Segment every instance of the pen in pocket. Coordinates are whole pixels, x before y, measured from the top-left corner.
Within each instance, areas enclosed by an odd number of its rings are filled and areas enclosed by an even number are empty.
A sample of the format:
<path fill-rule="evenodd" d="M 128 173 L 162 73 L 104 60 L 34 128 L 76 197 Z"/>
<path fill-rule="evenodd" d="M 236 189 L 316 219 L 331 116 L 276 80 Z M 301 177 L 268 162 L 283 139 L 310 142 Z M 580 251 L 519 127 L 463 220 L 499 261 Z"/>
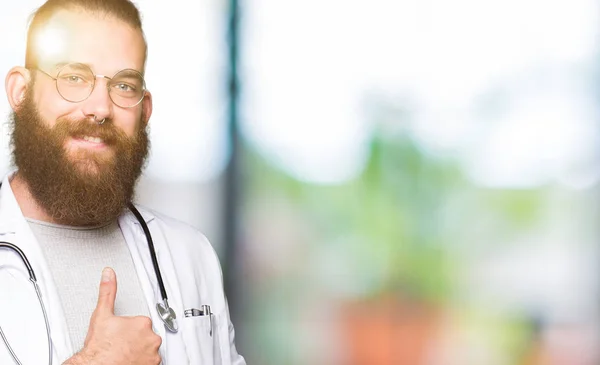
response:
<path fill-rule="evenodd" d="M 194 308 L 186 309 L 184 312 L 185 317 L 186 317 L 209 316 L 210 322 L 210 336 L 212 336 L 212 314 L 211 310 L 210 305 L 203 305 L 199 308 L 201 309 Z"/>

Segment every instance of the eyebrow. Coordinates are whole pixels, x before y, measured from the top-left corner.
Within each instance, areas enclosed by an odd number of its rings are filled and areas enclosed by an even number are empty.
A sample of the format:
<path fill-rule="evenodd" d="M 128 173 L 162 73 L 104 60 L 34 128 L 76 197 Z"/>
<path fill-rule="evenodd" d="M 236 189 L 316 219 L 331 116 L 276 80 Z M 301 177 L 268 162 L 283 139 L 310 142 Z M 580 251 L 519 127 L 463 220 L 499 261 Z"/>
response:
<path fill-rule="evenodd" d="M 61 68 L 67 65 L 67 64 L 78 63 L 76 62 L 70 62 L 65 61 L 57 63 L 53 66 L 53 70 L 56 71 L 57 71 Z M 79 63 L 87 66 L 91 69 L 90 65 L 81 63 Z"/>
<path fill-rule="evenodd" d="M 63 62 L 56 63 L 53 67 L 53 71 L 58 71 L 63 67 L 69 64 L 77 64 L 87 66 L 96 75 L 97 75 L 94 71 L 92 65 L 87 63 L 77 62 L 61 61 Z M 126 68 L 116 72 L 114 75 L 119 72 L 126 70 L 131 70 L 135 71 L 139 73 L 143 76 L 144 75 L 142 71 L 137 70 L 133 68 Z M 105 75 L 103 76 L 107 76 L 109 75 Z"/>
<path fill-rule="evenodd" d="M 91 65 L 85 63 L 75 62 L 63 61 L 58 63 L 57 63 L 50 67 L 52 71 L 49 72 L 58 72 L 65 66 L 69 64 L 75 64 L 84 65 L 91 69 L 92 69 Z"/>

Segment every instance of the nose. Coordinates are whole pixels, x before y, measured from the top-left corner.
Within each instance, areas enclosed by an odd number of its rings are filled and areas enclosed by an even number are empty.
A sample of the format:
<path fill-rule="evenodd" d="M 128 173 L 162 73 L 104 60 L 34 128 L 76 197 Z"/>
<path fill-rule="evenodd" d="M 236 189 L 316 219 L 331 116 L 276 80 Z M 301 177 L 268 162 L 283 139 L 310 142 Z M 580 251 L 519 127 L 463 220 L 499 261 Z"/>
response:
<path fill-rule="evenodd" d="M 108 89 L 108 84 L 110 80 L 106 77 L 101 75 L 98 75 L 93 89 L 90 95 L 83 103 L 83 112 L 86 117 L 91 118 L 95 121 L 102 124 L 104 120 L 112 118 L 113 108 L 113 103 L 110 97 Z"/>

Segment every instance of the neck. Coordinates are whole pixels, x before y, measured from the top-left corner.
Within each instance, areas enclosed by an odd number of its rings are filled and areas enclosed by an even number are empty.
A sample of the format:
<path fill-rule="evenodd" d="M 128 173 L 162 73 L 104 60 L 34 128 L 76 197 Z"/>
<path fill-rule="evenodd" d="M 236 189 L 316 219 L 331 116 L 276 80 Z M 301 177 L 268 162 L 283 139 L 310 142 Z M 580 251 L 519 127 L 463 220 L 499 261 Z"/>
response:
<path fill-rule="evenodd" d="M 50 223 L 58 224 L 59 222 L 55 221 L 38 203 L 31 193 L 31 192 L 27 183 L 17 172 L 10 181 L 10 186 L 23 215 L 27 218 L 33 219 Z"/>

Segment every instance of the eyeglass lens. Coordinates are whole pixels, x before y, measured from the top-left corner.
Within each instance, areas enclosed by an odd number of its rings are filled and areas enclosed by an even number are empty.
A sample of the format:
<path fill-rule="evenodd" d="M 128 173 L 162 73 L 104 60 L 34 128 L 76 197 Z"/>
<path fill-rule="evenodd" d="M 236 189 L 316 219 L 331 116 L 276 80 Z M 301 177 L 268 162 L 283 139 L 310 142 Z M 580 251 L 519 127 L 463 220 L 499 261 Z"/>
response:
<path fill-rule="evenodd" d="M 90 68 L 84 64 L 66 64 L 61 70 L 56 77 L 57 90 L 64 99 L 73 102 L 80 102 L 88 98 L 93 90 L 96 81 L 96 77 Z M 107 80 L 108 88 L 110 97 L 115 104 L 121 107 L 131 107 L 136 105 L 143 99 L 145 88 L 144 80 L 140 73 L 134 70 L 122 70 L 111 78 Z"/>

